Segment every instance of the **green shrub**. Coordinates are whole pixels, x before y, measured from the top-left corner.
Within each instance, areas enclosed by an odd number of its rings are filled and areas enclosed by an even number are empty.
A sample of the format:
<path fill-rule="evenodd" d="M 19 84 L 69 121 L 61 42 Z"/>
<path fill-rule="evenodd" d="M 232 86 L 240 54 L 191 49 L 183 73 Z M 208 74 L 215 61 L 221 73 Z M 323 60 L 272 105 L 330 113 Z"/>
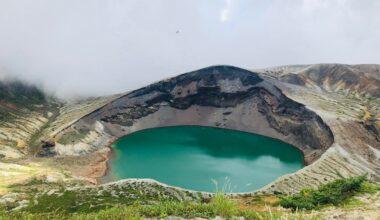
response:
<path fill-rule="evenodd" d="M 281 199 L 280 205 L 286 208 L 290 208 L 293 210 L 302 209 L 306 209 L 308 210 L 317 208 L 321 206 L 330 204 L 337 205 L 353 195 L 357 192 L 359 192 L 362 186 L 366 179 L 366 176 L 357 176 L 359 177 L 346 178 L 337 180 L 322 186 L 316 190 L 306 189 L 308 190 L 302 190 L 300 193 L 286 197 Z"/>
<path fill-rule="evenodd" d="M 300 194 L 294 194 L 296 195 L 289 196 L 280 200 L 280 204 L 281 206 L 286 208 L 290 208 L 294 210 L 299 209 L 305 209 L 309 210 L 315 208 L 315 205 L 312 198 L 310 194 L 305 193 L 305 191 L 304 190 L 299 193 Z"/>

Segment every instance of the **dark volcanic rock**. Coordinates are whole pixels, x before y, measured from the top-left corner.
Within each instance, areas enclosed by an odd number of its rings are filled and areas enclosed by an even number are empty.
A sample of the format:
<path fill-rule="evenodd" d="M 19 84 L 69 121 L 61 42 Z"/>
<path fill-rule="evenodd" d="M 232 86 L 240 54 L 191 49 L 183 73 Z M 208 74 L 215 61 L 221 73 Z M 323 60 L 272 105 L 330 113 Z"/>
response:
<path fill-rule="evenodd" d="M 133 92 L 129 95 L 131 97 L 136 96 L 140 96 L 149 93 L 153 91 L 167 92 L 171 92 L 176 86 L 186 86 L 192 83 L 196 82 L 202 84 L 201 88 L 217 88 L 217 82 L 220 80 L 233 80 L 237 78 L 241 80 L 243 86 L 251 86 L 263 81 L 257 74 L 253 74 L 250 71 L 235 67 L 231 66 L 214 66 L 210 67 L 187 73 L 178 76 L 170 79 L 161 81 L 143 88 L 137 90 Z"/>
<path fill-rule="evenodd" d="M 221 121 L 226 121 L 224 117 L 228 115 L 229 119 L 237 121 L 244 115 L 251 118 L 245 122 L 243 130 L 271 136 L 278 138 L 293 144 L 305 152 L 309 150 L 319 150 L 318 156 L 333 143 L 334 139 L 331 131 L 318 115 L 308 109 L 303 105 L 288 98 L 275 86 L 259 77 L 257 73 L 230 66 L 214 66 L 173 77 L 134 91 L 118 99 L 80 120 L 80 126 L 93 126 L 97 120 L 104 124 L 104 131 L 117 138 L 134 131 L 152 127 L 174 125 L 199 125 L 216 126 L 240 130 L 239 123 L 231 126 Z M 205 108 L 209 109 L 206 118 L 189 119 L 184 122 L 183 118 L 178 118 L 184 111 L 191 115 L 201 115 Z M 155 114 L 151 122 L 147 121 L 141 122 L 144 118 Z M 241 108 L 247 106 L 244 111 L 238 113 L 233 110 Z M 213 115 L 212 111 L 221 112 Z M 167 109 L 160 112 L 161 108 Z"/>
<path fill-rule="evenodd" d="M 102 118 L 101 121 L 112 123 L 116 123 L 125 126 L 131 126 L 133 125 L 133 121 L 134 119 L 138 119 L 153 113 L 157 111 L 158 107 L 156 106 L 144 107 L 140 105 L 134 105 L 136 106 L 131 106 L 126 108 L 124 112 L 117 113 L 113 115 Z"/>
<path fill-rule="evenodd" d="M 379 122 L 376 120 L 369 120 L 361 123 L 364 127 L 366 129 L 376 138 L 376 140 L 380 142 L 380 122 Z"/>
<path fill-rule="evenodd" d="M 50 140 L 51 141 L 42 141 L 41 146 L 40 145 L 41 150 L 37 153 L 36 152 L 35 157 L 52 157 L 56 155 L 55 148 L 54 150 L 55 144 L 55 142 Z"/>

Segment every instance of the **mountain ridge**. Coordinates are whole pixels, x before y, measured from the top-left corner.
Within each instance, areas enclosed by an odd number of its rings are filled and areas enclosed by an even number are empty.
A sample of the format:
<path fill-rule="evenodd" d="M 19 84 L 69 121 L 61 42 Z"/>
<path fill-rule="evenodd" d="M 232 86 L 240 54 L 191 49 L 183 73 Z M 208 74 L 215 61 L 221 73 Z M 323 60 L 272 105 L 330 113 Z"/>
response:
<path fill-rule="evenodd" d="M 302 86 L 314 87 L 318 87 L 327 91 L 342 91 L 346 93 L 349 92 L 354 92 L 360 95 L 367 95 L 379 98 L 380 96 L 380 92 L 378 88 L 380 87 L 380 65 L 374 64 L 361 64 L 357 65 L 337 64 L 314 64 L 310 65 L 282 66 L 279 67 L 271 68 L 261 70 L 265 73 L 278 78 L 281 81 Z"/>
<path fill-rule="evenodd" d="M 13 137 L 24 142 L 21 148 L 16 140 L 9 145 L 0 145 L 0 153 L 5 161 L 15 158 L 21 161 L 31 159 L 27 149 L 33 148 L 36 155 L 44 158 L 32 158 L 39 163 L 46 163 L 43 161 L 59 161 L 60 166 L 72 175 L 85 179 L 92 183 L 96 183 L 106 170 L 107 146 L 119 137 L 140 129 L 168 125 L 198 125 L 219 127 L 252 132 L 280 139 L 300 148 L 305 154 L 306 161 L 311 165 L 288 177 L 283 177 L 262 190 L 292 192 L 307 186 L 316 186 L 340 176 L 360 175 L 369 171 L 374 179 L 378 178 L 377 169 L 378 165 L 374 160 L 379 143 L 376 139 L 379 130 L 380 106 L 378 98 L 367 96 L 366 87 L 361 88 L 361 92 L 343 92 L 333 89 L 328 90 L 316 80 L 313 86 L 295 84 L 278 77 L 289 73 L 276 70 L 266 70 L 253 72 L 232 66 L 212 66 L 163 80 L 124 94 L 78 101 L 61 103 L 52 110 L 36 114 L 37 119 L 20 118 L 20 122 L 39 122 L 36 124 L 23 126 L 30 135 Z M 11 134 L 16 134 L 21 131 L 18 126 L 10 128 L 2 126 L 0 131 L 9 133 L 0 137 L 7 142 Z M 377 69 L 370 65 L 359 65 L 355 67 L 367 72 Z M 343 159 L 345 154 L 361 165 L 354 166 Z M 352 133 L 348 127 L 354 127 L 359 133 L 345 136 Z M 362 161 L 362 157 L 374 161 L 367 164 Z M 339 175 L 333 174 L 326 167 L 332 167 Z M 310 181 L 310 175 L 320 176 L 316 180 Z M 300 186 L 293 189 L 289 186 L 296 183 Z M 340 166 L 332 165 L 333 161 L 339 161 Z M 352 171 L 346 172 L 344 167 L 351 167 Z M 347 141 L 343 141 L 342 137 L 346 137 Z M 80 161 L 73 160 L 80 157 Z M 360 135 L 354 140 L 355 135 Z M 356 71 L 352 74 L 360 74 Z"/>

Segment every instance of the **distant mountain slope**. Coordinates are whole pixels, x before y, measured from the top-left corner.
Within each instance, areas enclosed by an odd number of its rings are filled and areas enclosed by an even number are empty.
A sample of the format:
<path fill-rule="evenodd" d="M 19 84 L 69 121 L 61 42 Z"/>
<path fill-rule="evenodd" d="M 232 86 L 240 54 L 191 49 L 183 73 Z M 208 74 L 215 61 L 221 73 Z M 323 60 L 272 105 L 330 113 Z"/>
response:
<path fill-rule="evenodd" d="M 6 102 L 18 105 L 21 107 L 31 107 L 31 105 L 37 105 L 44 104 L 46 101 L 46 97 L 44 93 L 34 85 L 29 85 L 22 82 L 20 81 L 15 80 L 11 81 L 0 81 L 0 99 L 4 102 Z"/>
<path fill-rule="evenodd" d="M 304 86 L 311 88 L 319 88 L 328 91 L 351 93 L 376 97 L 380 98 L 380 65 L 372 64 L 351 65 L 339 64 L 315 64 L 313 65 L 286 66 L 264 69 L 264 73 L 271 75 L 284 82 Z"/>
<path fill-rule="evenodd" d="M 119 95 L 106 97 L 90 98 L 82 100 L 69 102 L 61 101 L 53 97 L 47 95 L 36 86 L 25 83 L 21 81 L 13 80 L 0 81 L 0 158 L 17 158 L 25 156 L 29 153 L 33 154 L 38 151 L 45 144 L 41 140 L 49 141 L 50 137 L 54 136 L 54 133 L 64 129 L 75 121 L 111 101 Z"/>
<path fill-rule="evenodd" d="M 54 107 L 54 102 L 45 95 L 44 92 L 37 88 L 36 86 L 27 84 L 16 80 L 7 80 L 3 81 L 0 81 L 0 157 L 15 158 L 23 156 L 29 149 L 29 144 L 34 141 L 34 136 L 43 126 L 48 120 L 48 111 Z"/>

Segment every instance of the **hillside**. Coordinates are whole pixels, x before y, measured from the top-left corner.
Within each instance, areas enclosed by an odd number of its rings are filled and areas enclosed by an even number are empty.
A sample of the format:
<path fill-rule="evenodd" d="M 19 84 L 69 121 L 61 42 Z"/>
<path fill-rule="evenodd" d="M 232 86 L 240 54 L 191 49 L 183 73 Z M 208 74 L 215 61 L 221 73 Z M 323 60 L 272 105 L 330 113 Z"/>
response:
<path fill-rule="evenodd" d="M 328 92 L 332 97 L 335 94 L 339 94 L 343 96 L 352 97 L 357 100 L 361 100 L 363 103 L 359 104 L 359 108 L 364 107 L 362 115 L 357 116 L 361 119 L 364 126 L 380 140 L 380 109 L 377 100 L 380 96 L 380 65 L 372 64 L 349 65 L 337 64 L 317 64 L 313 65 L 282 66 L 263 70 L 261 71 L 265 74 L 274 77 L 279 81 L 299 86 L 308 88 L 315 91 L 321 91 Z"/>
<path fill-rule="evenodd" d="M 213 195 L 204 196 L 149 180 L 129 180 L 101 185 L 107 172 L 107 161 L 112 155 L 108 146 L 120 137 L 142 129 L 165 126 L 180 125 L 198 125 L 224 128 L 249 132 L 279 139 L 296 147 L 303 152 L 307 166 L 297 172 L 281 177 L 260 190 L 240 196 L 254 199 L 258 196 L 272 196 L 276 194 L 294 194 L 306 188 L 316 188 L 336 180 L 356 176 L 367 175 L 368 181 L 377 184 L 380 180 L 380 78 L 378 65 L 315 64 L 269 68 L 264 70 L 250 71 L 230 66 L 213 66 L 183 74 L 158 82 L 128 93 L 105 97 L 91 98 L 70 102 L 60 101 L 45 94 L 37 88 L 20 82 L 0 82 L 0 204 L 4 204 L 10 209 L 21 209 L 26 207 L 34 196 L 57 196 L 52 190 L 66 190 L 67 187 L 84 196 L 99 191 L 107 195 L 128 195 L 128 202 L 135 196 L 154 199 L 158 195 L 167 195 L 171 198 L 185 198 L 197 202 L 209 201 Z M 380 201 L 377 193 L 371 208 Z M 12 199 L 7 203 L 10 194 Z"/>
<path fill-rule="evenodd" d="M 0 83 L 0 135 L 1 133 L 0 140 L 0 157 L 5 157 L 16 158 L 20 157 L 29 150 L 28 145 L 30 145 L 38 132 L 53 114 L 53 110 L 57 108 L 59 104 L 45 94 L 35 86 L 25 84 L 19 81 L 5 81 Z"/>
<path fill-rule="evenodd" d="M 274 68 L 269 68 L 265 70 L 267 74 L 275 76 L 280 81 L 310 88 L 319 88 L 327 91 L 340 92 L 347 94 L 349 93 L 361 95 L 365 95 L 380 98 L 380 65 L 353 65 L 331 64 L 316 64 L 314 65 L 286 66 Z"/>
<path fill-rule="evenodd" d="M 4 81 L 0 83 L 1 96 L 0 101 L 0 150 L 0 194 L 8 193 L 7 187 L 11 185 L 24 182 L 34 178 L 56 178 L 60 179 L 64 178 L 64 171 L 55 165 L 47 165 L 47 161 L 36 158 L 41 150 L 49 146 L 50 141 L 56 131 L 60 131 L 88 113 L 97 109 L 112 99 L 112 97 L 94 98 L 72 102 L 65 102 L 57 99 L 46 94 L 35 86 L 27 84 L 21 81 Z"/>

